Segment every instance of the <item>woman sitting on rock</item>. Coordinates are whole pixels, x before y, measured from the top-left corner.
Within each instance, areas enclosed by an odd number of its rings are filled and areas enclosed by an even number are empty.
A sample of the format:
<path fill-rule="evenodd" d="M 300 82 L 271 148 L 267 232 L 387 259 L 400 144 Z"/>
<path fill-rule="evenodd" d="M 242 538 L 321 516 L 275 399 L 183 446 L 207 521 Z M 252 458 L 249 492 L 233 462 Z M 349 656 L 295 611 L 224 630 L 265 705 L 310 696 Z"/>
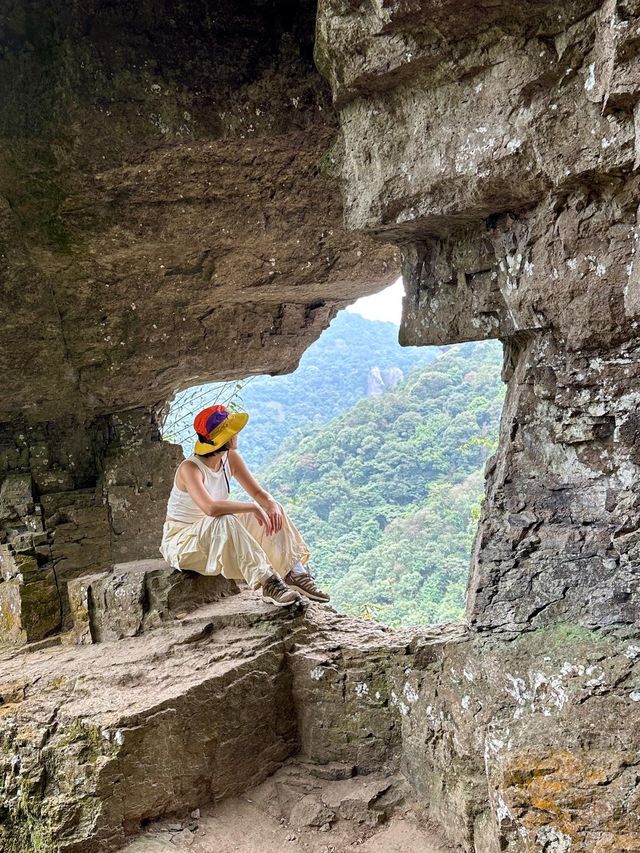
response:
<path fill-rule="evenodd" d="M 247 413 L 230 413 L 224 406 L 216 405 L 204 409 L 195 417 L 194 428 L 198 437 L 193 454 L 178 466 L 169 498 L 160 551 L 167 562 L 173 567 L 209 575 L 221 574 L 228 579 L 243 580 L 253 589 L 262 588 L 264 598 L 280 607 L 300 602 L 302 596 L 325 603 L 331 597 L 317 587 L 306 567 L 310 552 L 303 539 L 282 508 L 255 480 L 237 450 L 237 434 L 248 421 Z M 229 500 L 229 481 L 234 476 L 253 502 Z"/>

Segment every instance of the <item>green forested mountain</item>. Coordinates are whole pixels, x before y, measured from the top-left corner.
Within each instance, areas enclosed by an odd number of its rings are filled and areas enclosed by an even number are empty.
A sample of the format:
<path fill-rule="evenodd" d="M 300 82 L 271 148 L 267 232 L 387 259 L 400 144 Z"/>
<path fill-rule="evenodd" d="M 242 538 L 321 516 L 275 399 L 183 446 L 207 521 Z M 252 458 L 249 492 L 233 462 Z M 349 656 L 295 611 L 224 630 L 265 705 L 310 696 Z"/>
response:
<path fill-rule="evenodd" d="M 431 363 L 441 350 L 437 347 L 400 347 L 398 343 L 398 327 L 391 323 L 368 320 L 358 315 L 342 311 L 314 344 L 304 354 L 295 373 L 279 376 L 262 376 L 251 378 L 238 389 L 220 384 L 210 384 L 190 389 L 178 395 L 172 406 L 164 431 L 165 438 L 183 443 L 187 454 L 193 451 L 193 416 L 203 407 L 219 402 L 225 403 L 229 393 L 234 394 L 234 401 L 250 413 L 250 419 L 240 438 L 240 449 L 250 468 L 256 471 L 262 468 L 277 451 L 284 440 L 297 429 L 324 423 L 349 409 L 369 392 L 379 370 L 399 369 L 405 376 L 414 365 Z"/>
<path fill-rule="evenodd" d="M 335 604 L 348 612 L 364 615 L 398 626 L 435 623 L 462 618 L 471 546 L 476 526 L 483 486 L 482 471 L 477 469 L 460 483 L 433 483 L 428 490 L 423 507 L 391 522 L 382 532 L 376 545 L 356 557 L 343 575 L 331 585 Z"/>
<path fill-rule="evenodd" d="M 471 542 L 482 492 L 482 467 L 496 443 L 504 390 L 500 381 L 501 347 L 495 342 L 481 342 L 452 347 L 427 366 L 414 369 L 403 383 L 382 395 L 362 400 L 347 412 L 325 424 L 295 431 L 259 479 L 285 504 L 313 550 L 313 564 L 321 581 L 331 590 L 334 604 L 343 611 L 364 614 L 396 626 L 441 621 L 462 616 Z"/>

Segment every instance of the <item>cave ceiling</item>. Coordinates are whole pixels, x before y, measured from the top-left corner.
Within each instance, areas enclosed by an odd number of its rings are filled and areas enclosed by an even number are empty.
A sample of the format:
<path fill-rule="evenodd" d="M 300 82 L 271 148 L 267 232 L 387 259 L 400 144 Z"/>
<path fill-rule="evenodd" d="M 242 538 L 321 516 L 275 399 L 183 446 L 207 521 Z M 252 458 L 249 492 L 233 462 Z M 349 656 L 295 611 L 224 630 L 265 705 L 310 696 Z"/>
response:
<path fill-rule="evenodd" d="M 293 369 L 303 351 L 325 327 L 337 309 L 397 278 L 399 264 L 392 246 L 344 230 L 340 191 L 330 171 L 337 123 L 329 88 L 312 63 L 315 3 L 263 2 L 93 2 L 83 3 L 27 2 L 12 4 L 5 16 L 0 76 L 4 93 L 1 105 L 0 201 L 2 274 L 2 314 L 0 419 L 54 420 L 70 414 L 86 417 L 142 406 L 158 407 L 178 389 L 202 381 Z"/>

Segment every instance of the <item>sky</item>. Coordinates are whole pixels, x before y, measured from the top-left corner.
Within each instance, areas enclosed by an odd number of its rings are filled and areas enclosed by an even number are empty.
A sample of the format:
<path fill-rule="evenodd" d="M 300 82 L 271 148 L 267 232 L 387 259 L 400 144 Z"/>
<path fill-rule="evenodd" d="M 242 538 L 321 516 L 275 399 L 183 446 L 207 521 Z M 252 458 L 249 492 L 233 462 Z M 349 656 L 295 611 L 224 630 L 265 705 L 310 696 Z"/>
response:
<path fill-rule="evenodd" d="M 348 312 L 359 314 L 367 319 L 372 320 L 390 321 L 400 326 L 402 307 L 402 299 L 404 292 L 402 279 L 398 278 L 393 284 L 376 294 L 358 299 L 356 302 L 346 308 Z"/>

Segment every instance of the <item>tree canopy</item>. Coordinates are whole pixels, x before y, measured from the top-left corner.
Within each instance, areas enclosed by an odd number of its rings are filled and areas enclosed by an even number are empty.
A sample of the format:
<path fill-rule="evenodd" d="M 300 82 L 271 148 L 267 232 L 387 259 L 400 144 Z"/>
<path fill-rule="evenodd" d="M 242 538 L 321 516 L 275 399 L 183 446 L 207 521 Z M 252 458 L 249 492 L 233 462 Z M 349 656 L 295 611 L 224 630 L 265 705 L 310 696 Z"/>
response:
<path fill-rule="evenodd" d="M 335 606 L 346 612 L 370 615 L 393 626 L 445 621 L 462 617 L 470 551 L 483 490 L 482 468 L 496 445 L 505 388 L 500 381 L 501 351 L 496 342 L 480 342 L 451 347 L 428 366 L 414 369 L 403 383 L 382 395 L 360 401 L 347 412 L 323 425 L 295 430 L 273 462 L 260 472 L 260 480 L 284 503 L 313 550 L 313 561 L 319 580 L 331 590 Z"/>

